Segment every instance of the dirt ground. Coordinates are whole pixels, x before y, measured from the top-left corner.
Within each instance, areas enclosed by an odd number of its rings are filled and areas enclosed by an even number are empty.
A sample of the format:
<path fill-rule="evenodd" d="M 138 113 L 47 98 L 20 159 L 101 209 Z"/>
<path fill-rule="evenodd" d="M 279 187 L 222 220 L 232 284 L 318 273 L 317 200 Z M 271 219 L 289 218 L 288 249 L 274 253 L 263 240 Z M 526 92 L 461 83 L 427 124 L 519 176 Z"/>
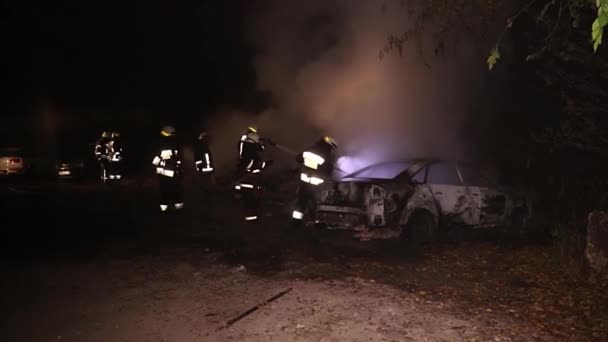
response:
<path fill-rule="evenodd" d="M 165 251 L 163 258 L 145 257 L 126 260 L 111 260 L 82 265 L 60 263 L 41 265 L 20 272 L 30 275 L 22 281 L 38 281 L 35 292 L 22 293 L 23 296 L 36 295 L 36 303 L 28 307 L 19 306 L 29 298 L 13 297 L 15 308 L 20 308 L 13 316 L 9 326 L 30 326 L 13 332 L 13 341 L 216 341 L 495 341 L 528 340 L 525 336 L 539 335 L 533 327 L 520 328 L 517 333 L 511 330 L 512 320 L 508 313 L 489 314 L 482 317 L 460 313 L 449 301 L 435 300 L 366 278 L 346 277 L 341 279 L 309 278 L 305 276 L 310 264 L 289 263 L 289 269 L 268 277 L 251 274 L 241 267 L 231 267 L 218 262 L 216 254 L 211 253 L 194 258 L 192 251 L 173 253 Z M 287 289 L 292 289 L 289 293 L 230 326 L 223 329 L 225 322 L 253 306 Z M 197 260 L 192 262 L 178 261 L 188 258 Z"/>
<path fill-rule="evenodd" d="M 6 341 L 458 341 L 608 341 L 606 314 L 608 291 L 567 273 L 556 265 L 549 246 L 522 245 L 515 248 L 487 238 L 433 246 L 415 253 L 405 250 L 405 245 L 356 242 L 330 233 L 316 234 L 304 228 L 299 229 L 286 225 L 279 205 L 267 207 L 261 224 L 247 225 L 227 210 L 236 205 L 226 196 L 217 193 L 193 194 L 186 198 L 187 210 L 179 215 L 161 216 L 156 212 L 152 192 L 132 186 L 91 194 L 91 188 L 78 187 L 78 191 L 27 189 L 3 191 L 3 214 L 31 223 L 21 207 L 59 226 L 52 233 L 41 231 L 6 237 L 4 244 L 13 251 L 5 254 L 1 287 L 2 317 L 0 328 Z M 227 322 L 268 299 L 286 290 L 291 291 L 228 326 Z M 111 229 L 102 224 L 107 216 L 119 219 Z M 99 203 L 115 203 L 114 209 L 100 209 Z"/>

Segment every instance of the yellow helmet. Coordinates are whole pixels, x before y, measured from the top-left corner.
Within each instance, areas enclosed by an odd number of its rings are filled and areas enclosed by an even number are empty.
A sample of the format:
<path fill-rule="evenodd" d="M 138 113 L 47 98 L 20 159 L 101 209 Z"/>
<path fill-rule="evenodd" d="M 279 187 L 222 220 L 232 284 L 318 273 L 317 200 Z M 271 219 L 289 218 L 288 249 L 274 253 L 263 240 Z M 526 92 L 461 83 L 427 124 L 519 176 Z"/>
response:
<path fill-rule="evenodd" d="M 323 139 L 326 143 L 330 145 L 333 149 L 336 149 L 338 146 L 335 140 L 332 138 L 328 136 L 325 136 Z"/>
<path fill-rule="evenodd" d="M 176 132 L 174 127 L 170 126 L 164 126 L 161 131 L 161 135 L 165 137 L 174 136 Z"/>
<path fill-rule="evenodd" d="M 257 127 L 253 126 L 249 126 L 247 132 L 250 133 L 258 133 L 258 131 Z"/>
<path fill-rule="evenodd" d="M 103 131 L 101 135 L 102 138 L 108 138 L 110 137 L 110 133 L 107 131 Z"/>

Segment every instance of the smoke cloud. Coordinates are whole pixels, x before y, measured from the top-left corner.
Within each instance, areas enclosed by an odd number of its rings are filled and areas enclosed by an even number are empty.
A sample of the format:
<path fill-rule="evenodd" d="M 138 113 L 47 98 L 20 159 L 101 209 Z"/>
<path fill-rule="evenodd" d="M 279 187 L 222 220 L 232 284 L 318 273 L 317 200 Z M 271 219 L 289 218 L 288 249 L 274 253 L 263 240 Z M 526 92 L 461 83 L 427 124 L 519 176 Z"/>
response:
<path fill-rule="evenodd" d="M 387 11 L 381 11 L 381 2 L 373 0 L 325 0 L 299 1 L 267 0 L 252 15 L 247 30 L 248 39 L 261 50 L 254 62 L 257 73 L 259 90 L 271 92 L 275 102 L 273 107 L 255 116 L 249 114 L 229 113 L 211 124 L 212 130 L 224 137 L 229 137 L 232 157 L 236 152 L 236 139 L 248 125 L 255 124 L 260 128 L 262 135 L 270 136 L 278 142 L 298 151 L 323 135 L 330 135 L 339 142 L 341 154 L 351 156 L 351 165 L 365 165 L 377 161 L 415 157 L 434 157 L 456 159 L 468 159 L 473 152 L 474 141 L 470 141 L 464 128 L 469 123 L 482 95 L 485 69 L 484 59 L 487 49 L 481 49 L 470 41 L 460 40 L 451 54 L 439 61 L 430 57 L 426 48 L 422 54 L 414 42 L 404 44 L 403 55 L 393 52 L 381 60 L 378 55 L 390 35 L 412 30 L 414 20 L 396 4 Z M 423 45 L 430 46 L 429 38 L 423 38 Z"/>

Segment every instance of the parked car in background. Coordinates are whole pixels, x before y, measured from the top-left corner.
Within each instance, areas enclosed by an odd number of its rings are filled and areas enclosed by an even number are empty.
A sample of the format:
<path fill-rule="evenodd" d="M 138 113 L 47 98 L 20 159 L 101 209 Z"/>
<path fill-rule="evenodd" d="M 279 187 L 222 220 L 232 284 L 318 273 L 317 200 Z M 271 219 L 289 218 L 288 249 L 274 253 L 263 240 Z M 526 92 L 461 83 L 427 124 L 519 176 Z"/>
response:
<path fill-rule="evenodd" d="M 85 165 L 84 161 L 80 160 L 64 160 L 57 163 L 56 167 L 57 171 L 57 177 L 61 179 L 68 179 L 79 178 L 84 177 L 85 173 Z"/>
<path fill-rule="evenodd" d="M 22 175 L 26 172 L 27 168 L 27 164 L 24 155 L 23 151 L 19 148 L 0 148 L 0 176 L 18 175 Z"/>
<path fill-rule="evenodd" d="M 328 228 L 364 231 L 373 231 L 381 228 L 392 230 L 394 237 L 403 236 L 422 241 L 432 240 L 437 234 L 439 227 L 451 226 L 492 227 L 503 225 L 523 225 L 531 214 L 531 204 L 529 198 L 499 185 L 483 175 L 478 167 L 462 163 L 438 160 L 416 159 L 418 160 L 394 161 L 370 165 L 348 175 L 338 182 L 325 184 L 319 187 L 314 219 L 317 223 Z"/>
<path fill-rule="evenodd" d="M 71 138 L 70 140 L 62 141 L 58 144 L 55 170 L 57 178 L 65 180 L 72 179 L 81 179 L 87 177 L 91 174 L 91 167 L 93 151 L 87 144 L 82 144 L 78 141 Z"/>

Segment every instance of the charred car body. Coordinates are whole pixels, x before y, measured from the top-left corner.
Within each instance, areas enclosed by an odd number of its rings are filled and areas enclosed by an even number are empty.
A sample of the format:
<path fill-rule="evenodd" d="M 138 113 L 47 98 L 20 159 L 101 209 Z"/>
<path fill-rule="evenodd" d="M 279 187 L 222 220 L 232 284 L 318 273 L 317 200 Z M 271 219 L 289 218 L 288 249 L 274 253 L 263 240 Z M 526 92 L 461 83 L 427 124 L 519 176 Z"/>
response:
<path fill-rule="evenodd" d="M 331 229 L 349 229 L 367 232 L 392 230 L 394 237 L 412 235 L 425 240 L 433 237 L 440 225 L 459 225 L 475 227 L 489 227 L 512 224 L 523 225 L 531 213 L 531 205 L 526 197 L 504 189 L 494 184 L 479 173 L 475 167 L 461 163 L 437 160 L 421 160 L 395 161 L 371 165 L 348 175 L 337 182 L 325 184 L 319 188 L 316 197 L 316 223 Z"/>

